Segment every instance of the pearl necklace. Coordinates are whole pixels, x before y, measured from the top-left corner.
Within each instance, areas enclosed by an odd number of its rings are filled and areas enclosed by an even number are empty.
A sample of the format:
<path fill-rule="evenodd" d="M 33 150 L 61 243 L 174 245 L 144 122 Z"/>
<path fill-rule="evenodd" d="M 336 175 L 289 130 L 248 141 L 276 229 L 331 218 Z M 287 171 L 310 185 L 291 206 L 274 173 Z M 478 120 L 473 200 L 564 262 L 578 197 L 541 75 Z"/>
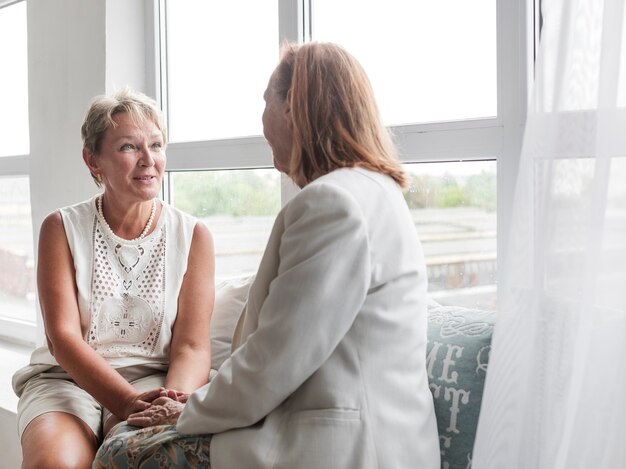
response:
<path fill-rule="evenodd" d="M 156 212 L 156 199 L 153 199 L 152 204 L 151 213 L 148 220 L 146 225 L 141 234 L 137 237 L 128 241 L 132 242 L 140 240 L 144 238 L 149 232 L 154 220 Z M 103 195 L 97 198 L 97 209 L 100 216 L 108 232 L 114 236 L 117 236 L 113 231 L 106 220 L 103 213 L 102 206 Z"/>

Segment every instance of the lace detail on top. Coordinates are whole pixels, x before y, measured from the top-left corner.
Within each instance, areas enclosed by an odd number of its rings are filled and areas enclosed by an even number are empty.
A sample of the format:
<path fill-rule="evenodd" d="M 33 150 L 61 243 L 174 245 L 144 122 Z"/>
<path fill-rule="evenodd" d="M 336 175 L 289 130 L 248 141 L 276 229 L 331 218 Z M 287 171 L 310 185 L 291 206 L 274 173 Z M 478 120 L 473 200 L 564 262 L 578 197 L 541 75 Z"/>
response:
<path fill-rule="evenodd" d="M 94 216 L 93 233 L 94 254 L 91 288 L 91 307 L 92 315 L 87 342 L 103 357 L 141 356 L 148 357 L 153 355 L 163 323 L 165 308 L 165 261 L 166 231 L 164 225 L 140 242 L 124 243 L 120 238 L 114 239 L 108 235 L 98 218 Z"/>

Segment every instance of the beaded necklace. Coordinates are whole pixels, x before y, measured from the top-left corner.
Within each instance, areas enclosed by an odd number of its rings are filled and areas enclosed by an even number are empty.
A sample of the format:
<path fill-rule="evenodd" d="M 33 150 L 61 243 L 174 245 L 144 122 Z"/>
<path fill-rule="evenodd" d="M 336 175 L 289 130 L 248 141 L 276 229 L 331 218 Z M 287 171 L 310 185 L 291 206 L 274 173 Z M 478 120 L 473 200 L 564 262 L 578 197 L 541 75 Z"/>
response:
<path fill-rule="evenodd" d="M 151 213 L 148 220 L 146 225 L 141 234 L 137 237 L 128 241 L 134 242 L 143 239 L 148 233 L 153 223 L 156 212 L 156 199 L 153 199 L 152 204 Z M 110 234 L 116 236 L 106 220 L 103 213 L 102 206 L 103 195 L 97 198 L 97 209 L 100 216 L 106 228 Z"/>

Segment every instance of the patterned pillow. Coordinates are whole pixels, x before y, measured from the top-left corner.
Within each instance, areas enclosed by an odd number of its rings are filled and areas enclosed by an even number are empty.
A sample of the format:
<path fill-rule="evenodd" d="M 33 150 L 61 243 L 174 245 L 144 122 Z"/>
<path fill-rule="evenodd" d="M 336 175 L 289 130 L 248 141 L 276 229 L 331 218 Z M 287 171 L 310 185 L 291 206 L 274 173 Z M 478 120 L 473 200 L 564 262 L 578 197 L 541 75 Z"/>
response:
<path fill-rule="evenodd" d="M 471 467 L 472 453 L 491 345 L 491 341 L 495 318 L 495 313 L 470 309 L 429 304 L 428 325 L 427 367 L 430 388 L 433 394 L 440 441 L 442 469 L 467 469 Z"/>

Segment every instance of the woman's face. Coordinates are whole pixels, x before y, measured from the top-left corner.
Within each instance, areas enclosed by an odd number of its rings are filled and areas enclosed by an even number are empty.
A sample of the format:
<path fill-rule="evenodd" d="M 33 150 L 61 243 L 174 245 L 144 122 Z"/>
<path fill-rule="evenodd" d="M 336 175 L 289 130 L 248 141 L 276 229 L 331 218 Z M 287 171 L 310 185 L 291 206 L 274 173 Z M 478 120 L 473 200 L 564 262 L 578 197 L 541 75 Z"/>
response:
<path fill-rule="evenodd" d="M 157 196 L 160 190 L 166 160 L 165 147 L 162 134 L 158 127 L 150 119 L 136 125 L 127 113 L 119 113 L 112 118 L 118 125 L 107 130 L 102 140 L 99 155 L 87 154 L 84 158 L 93 174 L 100 176 L 106 191 L 129 201 L 142 201 L 149 200 Z"/>
<path fill-rule="evenodd" d="M 290 110 L 287 102 L 281 99 L 274 90 L 272 85 L 274 74 L 270 79 L 266 90 L 264 94 L 265 106 L 262 118 L 264 135 L 272 150 L 274 165 L 279 171 L 288 174 L 290 163 L 293 137 Z"/>

